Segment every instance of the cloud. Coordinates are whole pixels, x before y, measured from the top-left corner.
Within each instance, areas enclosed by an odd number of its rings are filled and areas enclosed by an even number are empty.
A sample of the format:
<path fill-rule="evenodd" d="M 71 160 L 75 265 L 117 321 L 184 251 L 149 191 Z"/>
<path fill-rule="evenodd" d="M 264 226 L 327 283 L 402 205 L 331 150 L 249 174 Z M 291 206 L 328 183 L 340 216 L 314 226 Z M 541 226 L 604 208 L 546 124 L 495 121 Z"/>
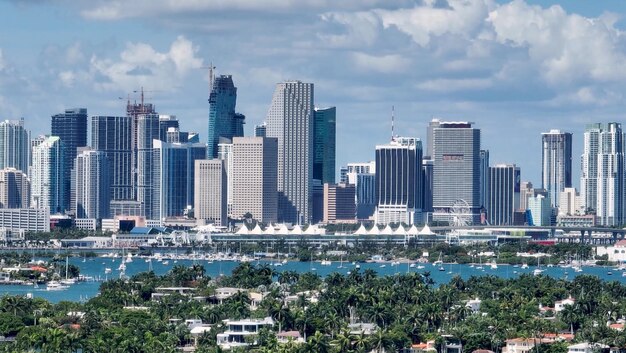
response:
<path fill-rule="evenodd" d="M 183 78 L 192 70 L 199 69 L 203 64 L 203 59 L 196 57 L 198 49 L 194 44 L 183 36 L 179 36 L 171 45 L 168 52 L 159 52 L 150 45 L 143 43 L 128 43 L 119 56 L 119 60 L 94 56 L 90 59 L 90 71 L 96 88 L 100 90 L 116 90 L 131 91 L 140 86 L 145 86 L 151 89 L 166 90 L 172 90 L 182 83 Z"/>
<path fill-rule="evenodd" d="M 407 58 L 400 55 L 393 54 L 380 56 L 369 55 L 364 53 L 357 53 L 359 52 L 353 54 L 353 60 L 357 67 L 363 71 L 367 72 L 390 73 L 400 73 L 405 72 L 410 69 L 411 61 Z"/>

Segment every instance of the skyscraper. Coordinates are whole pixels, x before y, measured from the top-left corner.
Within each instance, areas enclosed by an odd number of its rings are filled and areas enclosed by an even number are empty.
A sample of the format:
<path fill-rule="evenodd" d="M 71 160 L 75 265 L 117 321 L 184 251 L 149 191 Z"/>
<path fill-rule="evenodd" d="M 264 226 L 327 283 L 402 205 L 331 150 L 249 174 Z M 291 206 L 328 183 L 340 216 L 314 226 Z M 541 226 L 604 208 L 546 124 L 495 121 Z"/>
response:
<path fill-rule="evenodd" d="M 76 218 L 86 218 L 101 219 L 109 217 L 110 202 L 111 200 L 110 183 L 111 179 L 110 174 L 111 170 L 106 152 L 93 150 L 86 148 L 80 150 L 75 161 L 73 170 L 74 176 L 75 204 L 71 207 L 76 213 Z"/>
<path fill-rule="evenodd" d="M 438 119 L 432 119 L 429 123 L 428 127 L 427 128 L 427 140 L 426 149 L 424 157 L 426 159 L 433 159 L 434 157 L 433 153 L 434 147 L 434 129 L 439 127 L 441 121 Z"/>
<path fill-rule="evenodd" d="M 355 192 L 355 186 L 351 184 L 346 184 L 342 183 L 338 184 L 334 184 L 324 183 L 324 193 L 323 197 L 324 201 L 324 215 L 323 219 L 324 223 L 350 222 L 354 222 L 356 217 Z"/>
<path fill-rule="evenodd" d="M 407 138 L 397 137 L 388 144 L 376 146 L 376 197 L 377 201 L 376 218 L 376 224 L 402 223 L 411 224 L 422 222 L 422 195 L 421 191 L 422 181 L 422 145 L 420 140 L 416 138 Z"/>
<path fill-rule="evenodd" d="M 161 220 L 165 218 L 183 216 L 188 206 L 193 207 L 194 203 L 194 191 L 195 161 L 206 158 L 206 145 L 202 143 L 169 143 L 153 140 L 153 172 L 152 176 L 153 194 L 152 217 Z"/>
<path fill-rule="evenodd" d="M 267 123 L 263 122 L 264 123 L 255 126 L 255 137 L 266 137 Z"/>
<path fill-rule="evenodd" d="M 66 165 L 64 161 L 64 156 L 61 139 L 56 136 L 48 136 L 43 139 L 32 151 L 31 186 L 31 196 L 32 200 L 31 204 L 36 208 L 49 208 L 51 213 L 64 212 L 66 203 L 64 199 L 66 195 L 64 188 L 66 184 L 63 180 L 65 174 L 64 169 Z"/>
<path fill-rule="evenodd" d="M 233 152 L 232 156 L 233 166 L 232 178 L 233 182 L 233 218 L 240 219 L 247 213 L 251 213 L 253 218 L 261 222 L 268 223 L 276 222 L 278 218 L 277 184 L 278 180 L 278 142 L 276 138 L 253 137 L 234 137 L 233 142 Z"/>
<path fill-rule="evenodd" d="M 159 115 L 159 140 L 166 142 L 167 140 L 167 131 L 171 128 L 180 129 L 179 122 L 175 115 Z"/>
<path fill-rule="evenodd" d="M 62 210 L 69 209 L 70 196 L 71 192 L 71 170 L 77 154 L 77 148 L 87 146 L 87 109 L 83 108 L 76 108 L 72 109 L 66 109 L 64 113 L 52 116 L 51 125 L 51 132 L 52 136 L 57 136 L 61 139 L 64 152 L 64 162 L 62 183 L 65 183 L 64 189 L 65 195 L 63 199 Z"/>
<path fill-rule="evenodd" d="M 376 162 L 374 161 L 363 163 L 348 163 L 345 169 L 345 180 L 341 182 L 355 185 L 355 198 L 357 219 L 362 220 L 368 219 L 373 216 L 377 205 L 376 192 Z"/>
<path fill-rule="evenodd" d="M 267 116 L 267 136 L 278 138 L 278 188 L 279 220 L 294 223 L 309 222 L 311 215 L 311 187 L 312 183 L 313 151 L 314 88 L 312 83 L 304 83 L 300 81 L 290 81 L 277 84 Z"/>
<path fill-rule="evenodd" d="M 131 157 L 132 161 L 131 170 L 131 182 L 134 196 L 137 200 L 138 196 L 138 172 L 139 168 L 138 163 L 138 152 L 139 138 L 138 134 L 139 124 L 139 115 L 148 115 L 157 114 L 154 104 L 144 103 L 144 92 L 142 86 L 141 93 L 141 99 L 139 103 L 135 100 L 132 104 L 129 98 L 127 102 L 127 108 L 126 106 L 127 115 L 131 121 Z"/>
<path fill-rule="evenodd" d="M 209 115 L 207 139 L 208 146 L 207 151 L 208 158 L 216 158 L 218 145 L 220 137 L 231 139 L 236 136 L 243 136 L 243 126 L 246 117 L 241 114 L 236 114 L 235 110 L 237 93 L 237 89 L 234 85 L 231 75 L 218 75 L 214 79 L 209 97 Z"/>
<path fill-rule="evenodd" d="M 153 199 L 153 180 L 152 176 L 153 172 L 153 141 L 159 139 L 159 118 L 158 114 L 142 114 L 137 117 L 137 177 L 136 200 L 144 204 L 146 216 L 149 220 L 160 215 L 152 213 Z"/>
<path fill-rule="evenodd" d="M 513 225 L 514 212 L 519 206 L 520 174 L 519 168 L 514 165 L 506 164 L 500 164 L 489 168 L 488 186 L 485 194 L 487 217 L 490 225 Z"/>
<path fill-rule="evenodd" d="M 572 179 L 572 134 L 558 130 L 551 130 L 546 133 L 542 133 L 542 188 L 548 190 L 553 207 L 558 207 L 559 194 L 567 187 L 571 187 Z"/>
<path fill-rule="evenodd" d="M 329 183 L 334 184 L 335 180 L 336 141 L 336 107 L 330 107 L 328 108 L 315 108 L 314 113 L 314 149 L 313 172 L 313 179 L 320 180 L 322 184 Z"/>
<path fill-rule="evenodd" d="M 224 167 L 224 161 L 217 159 L 208 160 L 204 159 L 195 161 L 194 180 L 194 215 L 197 220 L 204 224 L 212 223 L 219 226 L 225 226 L 228 224 L 226 190 L 227 186 L 226 173 Z"/>
<path fill-rule="evenodd" d="M 488 199 L 487 201 L 487 195 L 489 188 L 490 165 L 489 150 L 480 150 L 480 205 L 485 208 L 487 208 Z"/>
<path fill-rule="evenodd" d="M 0 171 L 0 208 L 28 208 L 30 204 L 30 182 L 27 175 L 23 172 L 14 168 L 6 168 L 1 170 Z"/>
<path fill-rule="evenodd" d="M 18 121 L 11 121 L 7 120 L 0 122 L 0 169 L 10 168 L 14 168 L 28 174 L 30 146 L 30 134 L 24 129 L 24 120 L 22 119 Z"/>
<path fill-rule="evenodd" d="M 454 216 L 450 212 L 462 210 L 469 213 L 457 215 L 457 219 L 462 219 L 470 223 L 478 221 L 481 207 L 480 200 L 480 158 L 481 134 L 479 129 L 473 127 L 471 122 L 442 122 L 433 129 L 433 152 L 434 156 L 433 173 L 433 218 L 437 220 L 450 221 Z"/>
<path fill-rule="evenodd" d="M 599 143 L 600 135 L 604 128 L 601 123 L 587 124 L 584 134 L 583 141 L 583 153 L 581 157 L 581 168 L 580 193 L 584 207 L 586 212 L 596 212 L 597 207 L 598 181 L 598 157 L 600 145 Z"/>
<path fill-rule="evenodd" d="M 224 162 L 224 168 L 226 173 L 227 185 L 227 213 L 230 218 L 234 215 L 232 213 L 233 205 L 233 144 L 229 139 L 222 138 L 222 142 L 218 143 L 218 159 L 223 160 Z"/>
<path fill-rule="evenodd" d="M 109 177 L 110 195 L 110 200 L 130 200 L 134 199 L 134 194 L 132 180 L 132 147 L 131 143 L 132 137 L 132 121 L 130 117 L 126 116 L 114 117 L 116 116 L 91 116 L 91 145 L 94 150 L 104 152 L 108 159 L 108 165 L 110 169 Z"/>

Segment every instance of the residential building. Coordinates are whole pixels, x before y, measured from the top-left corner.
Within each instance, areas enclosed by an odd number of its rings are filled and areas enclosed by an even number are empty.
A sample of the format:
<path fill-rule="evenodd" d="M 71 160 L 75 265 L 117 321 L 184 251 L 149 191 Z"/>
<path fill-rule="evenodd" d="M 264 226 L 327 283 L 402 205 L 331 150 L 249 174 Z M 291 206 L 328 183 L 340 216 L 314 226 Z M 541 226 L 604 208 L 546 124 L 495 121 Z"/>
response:
<path fill-rule="evenodd" d="M 0 208 L 28 208 L 30 204 L 30 181 L 24 172 L 15 168 L 5 168 L 0 171 Z"/>
<path fill-rule="evenodd" d="M 331 223 L 356 222 L 356 217 L 355 190 L 355 185 L 349 184 L 334 184 L 324 183 L 323 205 L 324 203 L 323 219 L 324 223 Z"/>
<path fill-rule="evenodd" d="M 161 141 L 163 141 L 169 143 L 185 143 L 190 142 L 189 139 L 189 133 L 187 132 L 180 131 L 180 129 L 175 127 L 169 127 L 165 134 L 165 139 Z"/>
<path fill-rule="evenodd" d="M 410 224 L 422 222 L 422 196 L 421 192 L 422 178 L 422 148 L 421 141 L 416 138 L 395 137 L 389 144 L 376 146 L 376 198 L 377 202 L 376 219 L 376 224 L 403 223 Z"/>
<path fill-rule="evenodd" d="M 558 211 L 559 215 L 579 215 L 584 214 L 581 205 L 581 198 L 578 192 L 575 188 L 565 188 L 564 191 L 559 194 L 559 198 L 560 198 Z"/>
<path fill-rule="evenodd" d="M 153 157 L 153 141 L 159 141 L 159 115 L 154 113 L 149 114 L 141 114 L 137 116 L 136 121 L 137 128 L 136 153 L 137 172 L 136 181 L 136 200 L 144 204 L 145 212 L 147 218 L 159 217 L 159 214 L 154 214 L 152 210 L 154 203 L 153 197 L 154 193 L 153 182 L 153 172 L 154 168 Z"/>
<path fill-rule="evenodd" d="M 256 344 L 256 339 L 260 330 L 265 327 L 270 328 L 274 326 L 274 322 L 272 318 L 268 317 L 263 319 L 227 320 L 224 320 L 224 324 L 226 328 L 225 332 L 217 334 L 217 345 L 223 349 L 228 349 L 238 347 L 244 347 Z"/>
<path fill-rule="evenodd" d="M 134 194 L 132 176 L 132 119 L 127 116 L 91 116 L 91 146 L 94 150 L 104 152 L 108 160 L 110 170 L 109 174 L 110 178 L 110 200 L 134 200 Z"/>
<path fill-rule="evenodd" d="M 0 122 L 0 169 L 10 168 L 14 168 L 27 174 L 28 172 L 30 148 L 30 134 L 24 127 L 24 120 L 23 118 L 18 121 L 5 120 Z"/>
<path fill-rule="evenodd" d="M 160 220 L 170 217 L 183 216 L 187 208 L 194 205 L 194 189 L 195 161 L 204 159 L 206 155 L 206 145 L 202 143 L 168 143 L 158 140 L 153 140 L 153 166 L 152 177 L 153 193 L 152 218 Z"/>
<path fill-rule="evenodd" d="M 313 161 L 314 111 L 314 87 L 312 83 L 304 83 L 300 81 L 290 81 L 277 84 L 267 116 L 267 136 L 278 139 L 278 191 L 279 221 L 298 223 L 308 223 L 311 218 L 311 193 Z"/>
<path fill-rule="evenodd" d="M 179 129 L 179 122 L 175 115 L 167 115 L 159 114 L 159 140 L 166 142 L 181 142 L 179 141 L 168 141 L 167 134 L 170 128 Z"/>
<path fill-rule="evenodd" d="M 48 208 L 51 212 L 56 213 L 65 211 L 66 207 L 65 197 L 67 196 L 65 189 L 67 184 L 64 181 L 66 163 L 64 163 L 63 143 L 59 137 L 55 136 L 49 136 L 44 138 L 32 151 L 31 186 L 31 205 L 36 208 Z"/>
<path fill-rule="evenodd" d="M 222 141 L 218 145 L 218 159 L 223 160 L 226 174 L 227 186 L 227 213 L 228 217 L 233 218 L 233 184 L 234 180 L 233 173 L 234 164 L 233 153 L 233 143 L 229 139 L 222 138 Z"/>
<path fill-rule="evenodd" d="M 529 225 L 538 226 L 551 226 L 552 209 L 549 196 L 545 196 L 541 194 L 539 194 L 533 197 L 529 197 L 528 202 L 528 208 L 530 212 L 532 218 L 531 223 L 529 220 Z"/>
<path fill-rule="evenodd" d="M 12 230 L 22 230 L 30 232 L 50 232 L 50 212 L 48 208 L 44 207 L 45 208 L 14 208 L 10 209 L 4 208 L 0 208 L 0 229 L 6 228 Z"/>
<path fill-rule="evenodd" d="M 456 217 L 464 222 L 469 224 L 478 222 L 481 208 L 480 199 L 480 157 L 481 133 L 479 129 L 472 127 L 472 122 L 448 122 L 440 121 L 438 127 L 433 127 L 433 152 L 434 156 L 433 169 L 433 220 L 450 221 Z M 463 215 L 453 216 L 454 210 L 463 210 Z"/>
<path fill-rule="evenodd" d="M 567 353 L 592 353 L 605 352 L 609 352 L 609 346 L 601 343 L 596 343 L 583 342 L 567 346 Z"/>
<path fill-rule="evenodd" d="M 488 221 L 490 225 L 513 225 L 514 211 L 519 208 L 520 170 L 517 166 L 509 164 L 500 164 L 489 168 L 488 179 L 488 185 L 485 196 Z"/>
<path fill-rule="evenodd" d="M 322 108 L 315 107 L 314 112 L 314 140 L 313 155 L 313 179 L 317 179 L 323 184 L 335 182 L 336 139 L 336 107 Z"/>
<path fill-rule="evenodd" d="M 255 137 L 266 137 L 267 129 L 267 124 L 266 122 L 262 122 L 264 123 L 255 126 Z"/>
<path fill-rule="evenodd" d="M 71 172 L 77 153 L 77 148 L 87 146 L 87 109 L 83 108 L 76 108 L 72 109 L 66 109 L 64 113 L 53 115 L 51 121 L 51 135 L 60 137 L 62 143 L 63 155 L 62 179 L 64 196 L 62 200 L 61 210 L 68 210 L 70 205 L 71 195 Z"/>
<path fill-rule="evenodd" d="M 72 207 L 77 219 L 101 219 L 109 217 L 109 211 L 111 198 L 110 187 L 110 175 L 111 170 L 106 153 L 102 151 L 91 150 L 87 148 L 81 148 L 75 160 L 73 171 L 73 175 L 75 195 L 75 203 Z"/>
<path fill-rule="evenodd" d="M 240 219 L 247 213 L 251 214 L 253 218 L 261 222 L 268 223 L 278 222 L 278 140 L 274 138 L 254 137 L 234 137 L 233 142 L 233 218 Z"/>
<path fill-rule="evenodd" d="M 551 130 L 546 133 L 542 133 L 542 188 L 546 189 L 550 195 L 550 199 L 553 203 L 552 206 L 559 207 L 559 194 L 564 188 L 572 186 L 572 134 L 558 130 Z"/>
<path fill-rule="evenodd" d="M 598 200 L 598 157 L 600 150 L 600 135 L 604 129 L 602 123 L 594 123 L 586 126 L 583 138 L 583 153 L 581 157 L 581 161 L 580 192 L 582 205 L 585 213 L 595 213 L 597 208 Z"/>
<path fill-rule="evenodd" d="M 210 160 L 196 160 L 194 173 L 194 217 L 201 223 L 207 224 L 211 223 L 221 226 L 226 226 L 228 223 L 227 210 L 227 178 L 224 161 L 216 159 Z"/>
<path fill-rule="evenodd" d="M 220 137 L 230 139 L 236 136 L 243 136 L 243 125 L 246 117 L 240 114 L 236 114 L 235 110 L 237 94 L 237 89 L 234 85 L 231 75 L 219 75 L 214 78 L 209 96 L 209 117 L 207 139 L 207 155 L 209 159 L 217 157 L 218 149 L 218 144 L 220 141 Z"/>
<path fill-rule="evenodd" d="M 144 102 L 144 93 L 142 87 L 141 92 L 141 98 L 140 102 L 134 101 L 132 104 L 129 98 L 126 105 L 127 116 L 131 121 L 131 157 L 132 161 L 131 172 L 132 170 L 131 180 L 135 199 L 139 199 L 138 190 L 139 164 L 138 166 L 139 156 L 138 158 L 140 141 L 139 132 L 139 117 L 142 116 L 150 115 L 150 123 L 146 124 L 145 117 L 142 123 L 142 129 L 145 129 L 146 125 L 150 126 L 150 132 L 147 137 L 145 130 L 142 137 L 143 139 L 142 145 L 144 150 L 147 148 L 151 150 L 151 147 L 148 148 L 147 145 L 151 144 L 152 139 L 158 139 L 160 131 L 153 132 L 155 123 L 152 115 L 157 115 L 156 122 L 156 130 L 159 130 L 158 121 L 158 115 L 153 104 L 147 103 Z M 143 195 L 141 197 L 143 200 Z"/>

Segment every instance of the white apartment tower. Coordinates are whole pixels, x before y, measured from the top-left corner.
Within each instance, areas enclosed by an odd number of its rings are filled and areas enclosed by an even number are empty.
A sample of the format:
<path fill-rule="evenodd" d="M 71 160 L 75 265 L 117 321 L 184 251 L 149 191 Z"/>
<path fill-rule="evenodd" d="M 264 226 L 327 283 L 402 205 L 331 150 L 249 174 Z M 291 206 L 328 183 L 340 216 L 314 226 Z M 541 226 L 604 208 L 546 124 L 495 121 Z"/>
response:
<path fill-rule="evenodd" d="M 212 223 L 219 226 L 225 226 L 228 224 L 227 211 L 227 180 L 225 167 L 223 161 L 218 159 L 210 160 L 195 160 L 194 179 L 194 217 L 201 223 L 207 224 Z"/>
<path fill-rule="evenodd" d="M 551 130 L 546 133 L 542 133 L 542 187 L 548 191 L 553 206 L 558 208 L 559 195 L 565 188 L 572 186 L 572 134 L 558 130 Z"/>
<path fill-rule="evenodd" d="M 79 149 L 78 154 L 74 162 L 73 176 L 75 199 L 72 209 L 75 210 L 77 218 L 82 218 L 101 219 L 109 217 L 110 197 L 110 178 L 111 168 L 107 157 L 106 152 L 86 149 Z"/>
<path fill-rule="evenodd" d="M 312 208 L 311 196 L 313 160 L 314 88 L 313 83 L 305 83 L 298 81 L 290 81 L 277 84 L 267 116 L 267 137 L 278 138 L 278 195 L 279 221 L 283 221 L 295 223 L 305 223 L 310 221 Z"/>
<path fill-rule="evenodd" d="M 63 168 L 64 166 L 63 159 L 62 142 L 58 136 L 49 136 L 43 138 L 39 144 L 32 149 L 31 186 L 31 203 L 34 208 L 49 208 L 51 213 L 63 212 L 65 203 L 64 198 Z"/>
<path fill-rule="evenodd" d="M 18 121 L 5 120 L 0 122 L 0 169 L 10 168 L 14 168 L 28 174 L 30 146 L 30 133 L 24 129 L 24 120 L 22 119 Z"/>
<path fill-rule="evenodd" d="M 233 218 L 239 219 L 249 212 L 253 218 L 261 222 L 269 223 L 278 221 L 277 177 L 278 165 L 278 142 L 276 138 L 253 137 L 233 137 Z"/>

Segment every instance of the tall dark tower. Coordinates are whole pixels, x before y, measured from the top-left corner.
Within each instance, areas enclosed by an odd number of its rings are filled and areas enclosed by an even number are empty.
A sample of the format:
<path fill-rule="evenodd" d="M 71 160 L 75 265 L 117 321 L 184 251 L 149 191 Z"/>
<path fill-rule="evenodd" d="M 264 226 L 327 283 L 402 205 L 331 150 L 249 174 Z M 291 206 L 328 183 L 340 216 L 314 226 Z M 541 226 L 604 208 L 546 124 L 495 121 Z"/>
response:
<path fill-rule="evenodd" d="M 226 138 L 232 141 L 232 137 L 239 137 L 243 136 L 243 126 L 245 123 L 245 116 L 235 112 L 237 89 L 234 85 L 231 75 L 220 75 L 215 77 L 211 87 L 209 98 L 209 113 L 207 137 L 208 148 L 207 153 L 208 159 L 217 158 L 217 148 L 220 138 Z"/>
<path fill-rule="evenodd" d="M 51 134 L 60 138 L 62 143 L 63 163 L 64 164 L 63 171 L 64 195 L 62 208 L 68 211 L 71 199 L 71 173 L 77 153 L 77 148 L 87 146 L 87 108 L 74 108 L 72 109 L 66 109 L 64 113 L 53 115 L 51 121 Z"/>

